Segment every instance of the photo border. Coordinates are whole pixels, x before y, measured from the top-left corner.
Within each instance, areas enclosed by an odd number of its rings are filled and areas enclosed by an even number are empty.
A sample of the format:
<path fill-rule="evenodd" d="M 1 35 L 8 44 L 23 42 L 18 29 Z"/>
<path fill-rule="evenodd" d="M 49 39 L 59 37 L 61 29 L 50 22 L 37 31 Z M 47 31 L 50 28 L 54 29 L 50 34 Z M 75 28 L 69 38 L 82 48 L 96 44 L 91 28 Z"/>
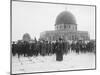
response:
<path fill-rule="evenodd" d="M 80 69 L 70 70 L 66 70 L 54 71 L 50 71 L 40 72 L 36 72 L 24 73 L 20 73 L 12 74 L 12 44 L 11 46 L 12 40 L 12 1 L 20 2 L 24 2 L 37 3 L 51 4 L 67 5 L 71 5 L 82 6 L 86 6 L 95 7 L 95 43 L 97 44 L 96 40 L 97 42 L 97 30 L 96 32 L 97 28 L 97 9 L 96 5 L 91 5 L 83 4 L 79 4 L 65 3 L 61 3 L 53 2 L 49 2 L 35 1 L 31 1 L 17 0 L 10 0 L 10 75 L 14 75 L 25 74 L 33 74 L 44 73 L 48 73 L 61 72 L 68 72 L 72 71 L 70 72 L 77 71 L 82 71 L 95 70 L 97 69 L 97 49 L 96 51 L 97 47 L 96 49 L 97 45 L 96 44 L 95 51 L 95 68 L 87 69 Z"/>

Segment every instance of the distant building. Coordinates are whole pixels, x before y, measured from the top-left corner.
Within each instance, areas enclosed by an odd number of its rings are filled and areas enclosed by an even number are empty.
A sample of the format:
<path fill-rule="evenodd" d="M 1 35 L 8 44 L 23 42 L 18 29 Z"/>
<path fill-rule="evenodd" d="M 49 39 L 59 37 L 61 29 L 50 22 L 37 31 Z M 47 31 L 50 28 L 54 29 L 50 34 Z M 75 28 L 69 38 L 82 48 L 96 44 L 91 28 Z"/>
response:
<path fill-rule="evenodd" d="M 26 41 L 26 42 L 33 43 L 37 41 L 35 37 L 34 40 L 32 39 L 28 33 L 25 33 L 22 38 L 23 39 L 19 41 L 23 42 Z"/>
<path fill-rule="evenodd" d="M 27 33 L 26 32 L 23 36 L 22 40 L 25 41 L 29 42 L 31 39 L 30 35 Z"/>
<path fill-rule="evenodd" d="M 89 40 L 90 39 L 89 35 L 87 31 L 77 31 L 77 25 L 76 20 L 73 14 L 67 11 L 64 11 L 62 12 L 57 16 L 55 24 L 55 30 L 53 31 L 45 31 L 40 34 L 40 40 L 44 40 L 53 41 L 58 40 L 60 38 L 66 41 L 69 40 Z"/>

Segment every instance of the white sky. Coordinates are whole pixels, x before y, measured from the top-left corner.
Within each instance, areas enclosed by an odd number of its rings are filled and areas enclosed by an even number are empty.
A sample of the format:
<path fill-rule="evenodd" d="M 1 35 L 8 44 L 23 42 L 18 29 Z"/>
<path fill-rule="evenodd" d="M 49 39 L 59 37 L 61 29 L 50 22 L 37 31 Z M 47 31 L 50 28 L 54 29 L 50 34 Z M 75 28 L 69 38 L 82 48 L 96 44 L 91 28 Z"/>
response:
<path fill-rule="evenodd" d="M 76 18 L 76 19 L 78 26 L 77 26 L 79 31 L 88 31 L 90 35 L 91 40 L 92 39 L 95 39 L 95 7 L 86 6 L 70 5 L 53 4 L 39 3 L 23 2 L 17 2 L 13 1 L 12 4 L 12 41 L 18 40 L 23 38 L 22 37 L 24 33 L 29 33 L 32 39 L 33 38 L 36 36 L 36 38 L 39 38 L 40 34 L 40 32 L 51 30 L 54 30 L 54 26 L 57 15 L 61 13 L 61 12 L 66 10 L 72 13 Z"/>

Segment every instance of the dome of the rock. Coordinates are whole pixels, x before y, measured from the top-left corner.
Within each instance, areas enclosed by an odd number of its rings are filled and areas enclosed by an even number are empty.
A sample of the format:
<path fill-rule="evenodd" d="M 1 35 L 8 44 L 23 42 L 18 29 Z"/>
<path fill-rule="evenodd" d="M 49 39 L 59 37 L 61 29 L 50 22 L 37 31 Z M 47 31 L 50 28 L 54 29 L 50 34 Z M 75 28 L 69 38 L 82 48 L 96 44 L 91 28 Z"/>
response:
<path fill-rule="evenodd" d="M 64 11 L 62 12 L 57 16 L 55 25 L 64 24 L 76 24 L 76 20 L 73 14 L 67 11 Z"/>

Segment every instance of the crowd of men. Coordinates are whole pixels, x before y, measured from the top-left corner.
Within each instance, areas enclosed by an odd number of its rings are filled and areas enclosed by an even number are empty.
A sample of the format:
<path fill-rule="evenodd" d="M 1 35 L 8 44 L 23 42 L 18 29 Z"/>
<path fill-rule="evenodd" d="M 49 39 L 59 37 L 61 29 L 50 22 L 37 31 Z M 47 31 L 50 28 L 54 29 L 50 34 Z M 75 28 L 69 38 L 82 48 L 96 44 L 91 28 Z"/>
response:
<path fill-rule="evenodd" d="M 74 41 L 70 42 L 61 40 L 51 41 L 46 41 L 42 40 L 44 41 L 36 41 L 31 43 L 26 41 L 18 41 L 17 43 L 13 42 L 12 45 L 12 53 L 14 57 L 17 53 L 18 57 L 18 58 L 23 55 L 24 57 L 28 56 L 26 57 L 32 56 L 36 56 L 40 55 L 43 56 L 56 54 L 57 60 L 62 60 L 63 58 L 63 54 L 68 54 L 70 52 L 76 52 L 78 54 L 80 53 L 93 52 L 95 53 L 95 42 L 91 41 L 86 42 L 81 40 L 77 41 Z"/>

